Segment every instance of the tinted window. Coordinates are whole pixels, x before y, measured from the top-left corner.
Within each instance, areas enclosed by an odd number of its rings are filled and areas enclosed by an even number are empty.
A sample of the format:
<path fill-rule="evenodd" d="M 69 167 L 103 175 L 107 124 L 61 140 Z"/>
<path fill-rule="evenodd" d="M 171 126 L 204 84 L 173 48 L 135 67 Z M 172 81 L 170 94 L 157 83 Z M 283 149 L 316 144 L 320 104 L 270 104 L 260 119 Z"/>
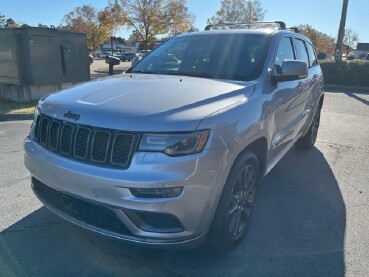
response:
<path fill-rule="evenodd" d="M 282 65 L 283 61 L 288 60 L 294 60 L 295 56 L 294 52 L 291 38 L 283 38 L 280 42 L 278 49 L 278 50 L 275 61 L 274 73 L 277 74 L 282 74 Z"/>
<path fill-rule="evenodd" d="M 315 53 L 313 48 L 311 44 L 305 42 L 308 52 L 310 64 L 310 67 L 313 67 L 317 65 L 317 61 Z"/>
<path fill-rule="evenodd" d="M 133 68 L 130 72 L 137 73 L 160 74 L 175 75 L 182 75 L 198 77 L 213 78 L 248 81 L 256 79 L 260 74 L 263 67 L 269 40 L 267 35 L 263 34 L 218 34 L 214 35 L 197 35 L 177 37 L 170 40 L 160 46 Z"/>
<path fill-rule="evenodd" d="M 305 45 L 304 41 L 303 41 L 299 39 L 295 39 L 295 43 L 296 47 L 298 60 L 304 61 L 307 65 L 309 68 L 309 59 L 307 51 Z"/>

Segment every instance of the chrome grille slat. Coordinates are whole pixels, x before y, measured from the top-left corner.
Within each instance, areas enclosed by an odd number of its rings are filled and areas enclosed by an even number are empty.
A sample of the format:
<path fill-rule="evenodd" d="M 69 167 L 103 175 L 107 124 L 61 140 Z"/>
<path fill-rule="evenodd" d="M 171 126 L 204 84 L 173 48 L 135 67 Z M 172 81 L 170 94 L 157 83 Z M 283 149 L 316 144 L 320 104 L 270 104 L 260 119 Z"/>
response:
<path fill-rule="evenodd" d="M 126 165 L 128 162 L 128 157 L 127 155 L 132 152 L 133 141 L 134 139 L 133 135 L 129 134 L 125 134 L 119 133 L 114 136 L 112 151 L 111 160 L 112 165 L 113 164 L 122 165 Z"/>
<path fill-rule="evenodd" d="M 72 152 L 73 135 L 75 128 L 72 124 L 67 124 L 63 125 L 61 133 L 60 152 L 67 155 L 71 154 Z"/>
<path fill-rule="evenodd" d="M 111 135 L 109 132 L 99 130 L 95 132 L 92 143 L 91 152 L 91 159 L 94 161 L 101 162 L 105 162 L 107 158 L 109 144 Z"/>
<path fill-rule="evenodd" d="M 91 133 L 91 129 L 84 127 L 79 127 L 76 132 L 75 136 L 74 151 L 74 156 L 78 158 L 86 159 L 88 156 L 89 142 Z"/>
<path fill-rule="evenodd" d="M 34 134 L 36 139 L 39 139 L 40 125 L 41 118 L 40 115 L 38 115 L 36 120 L 35 127 L 35 132 Z"/>
<path fill-rule="evenodd" d="M 35 132 L 34 139 L 44 147 L 73 159 L 82 160 L 85 162 L 103 165 L 113 167 L 127 168 L 129 165 L 138 140 L 138 134 L 127 133 L 116 130 L 96 128 L 95 127 L 82 125 L 60 120 L 46 116 L 40 114 L 35 123 Z"/>
<path fill-rule="evenodd" d="M 40 143 L 44 145 L 48 145 L 47 144 L 48 137 L 49 125 L 51 121 L 50 119 L 46 117 L 42 117 L 41 121 L 40 136 Z"/>
<path fill-rule="evenodd" d="M 55 120 L 54 119 L 51 123 L 49 130 L 49 134 L 48 143 L 49 147 L 53 150 L 57 150 L 59 141 L 59 135 L 61 124 L 61 123 Z"/>

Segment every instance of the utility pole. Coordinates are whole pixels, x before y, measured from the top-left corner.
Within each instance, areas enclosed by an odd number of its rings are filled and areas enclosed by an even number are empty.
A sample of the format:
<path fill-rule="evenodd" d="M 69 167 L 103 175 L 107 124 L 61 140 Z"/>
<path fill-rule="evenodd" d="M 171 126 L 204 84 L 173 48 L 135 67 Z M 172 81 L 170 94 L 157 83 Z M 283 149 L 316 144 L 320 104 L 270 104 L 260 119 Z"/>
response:
<path fill-rule="evenodd" d="M 111 50 L 111 55 L 113 56 L 114 47 L 113 46 L 113 35 L 112 33 L 110 38 Z"/>
<path fill-rule="evenodd" d="M 343 4 L 342 9 L 340 24 L 338 33 L 337 42 L 335 49 L 335 60 L 337 61 L 341 61 L 342 59 L 342 45 L 344 37 L 345 29 L 346 18 L 348 6 L 348 0 L 343 0 Z"/>

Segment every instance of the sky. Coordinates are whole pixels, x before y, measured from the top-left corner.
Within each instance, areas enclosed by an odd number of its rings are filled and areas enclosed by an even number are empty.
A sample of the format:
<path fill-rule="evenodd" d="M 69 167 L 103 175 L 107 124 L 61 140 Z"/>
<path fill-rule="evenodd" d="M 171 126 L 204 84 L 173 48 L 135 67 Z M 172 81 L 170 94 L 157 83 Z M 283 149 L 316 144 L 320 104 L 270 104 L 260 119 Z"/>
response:
<path fill-rule="evenodd" d="M 264 20 L 269 21 L 280 20 L 286 22 L 287 26 L 295 26 L 301 24 L 309 24 L 319 31 L 326 33 L 336 38 L 337 36 L 342 6 L 342 0 L 260 0 L 262 6 L 266 11 Z M 4 14 L 7 18 L 12 18 L 18 23 L 26 23 L 32 26 L 37 26 L 38 23 L 57 26 L 61 23 L 64 15 L 78 6 L 89 4 L 94 6 L 98 9 L 103 9 L 107 4 L 107 0 L 4 0 L 0 0 L 0 13 Z M 369 43 L 369 19 L 368 12 L 369 0 L 349 0 L 346 28 L 350 28 L 357 32 L 359 36 L 359 42 L 365 42 Z M 206 25 L 206 20 L 213 15 L 220 7 L 221 0 L 187 0 L 189 9 L 196 17 L 195 27 L 203 30 Z M 129 31 L 121 30 L 116 34 L 128 39 Z"/>

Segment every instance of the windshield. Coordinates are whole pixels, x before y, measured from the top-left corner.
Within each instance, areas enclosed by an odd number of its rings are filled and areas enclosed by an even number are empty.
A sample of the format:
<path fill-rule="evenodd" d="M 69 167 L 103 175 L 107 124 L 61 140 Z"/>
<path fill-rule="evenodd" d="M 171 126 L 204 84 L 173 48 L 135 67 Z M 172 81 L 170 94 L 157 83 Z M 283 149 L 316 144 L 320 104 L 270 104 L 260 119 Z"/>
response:
<path fill-rule="evenodd" d="M 178 37 L 171 39 L 159 47 L 134 67 L 130 72 L 135 73 L 159 74 L 174 75 L 180 75 L 209 78 L 224 79 L 246 81 L 254 80 L 259 76 L 262 70 L 266 54 L 268 43 L 268 36 L 264 34 L 217 34 L 215 35 L 198 35 Z"/>

